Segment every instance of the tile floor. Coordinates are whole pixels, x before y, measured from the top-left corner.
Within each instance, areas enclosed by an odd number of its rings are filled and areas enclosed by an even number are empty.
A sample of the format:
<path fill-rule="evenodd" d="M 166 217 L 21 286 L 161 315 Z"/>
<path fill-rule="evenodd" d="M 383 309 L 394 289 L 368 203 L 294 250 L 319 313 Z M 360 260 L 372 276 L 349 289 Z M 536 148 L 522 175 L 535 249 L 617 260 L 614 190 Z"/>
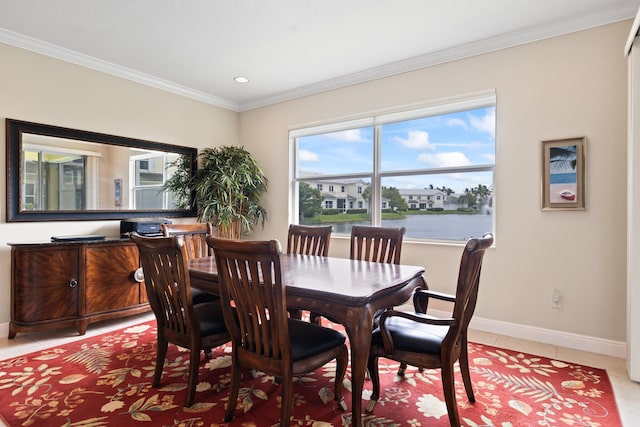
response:
<path fill-rule="evenodd" d="M 622 359 L 555 346 L 481 331 L 470 331 L 470 340 L 476 342 L 538 355 L 550 358 L 578 363 L 607 370 L 608 374 L 613 386 L 624 427 L 640 426 L 640 384 L 629 380 L 626 370 L 626 361 Z M 0 338 L 0 359 L 4 359 L 84 338 L 101 334 L 116 329 L 153 319 L 153 315 L 148 313 L 141 315 L 101 322 L 90 325 L 85 336 L 79 336 L 76 330 L 69 328 L 51 331 L 19 334 L 12 341 L 4 337 Z"/>

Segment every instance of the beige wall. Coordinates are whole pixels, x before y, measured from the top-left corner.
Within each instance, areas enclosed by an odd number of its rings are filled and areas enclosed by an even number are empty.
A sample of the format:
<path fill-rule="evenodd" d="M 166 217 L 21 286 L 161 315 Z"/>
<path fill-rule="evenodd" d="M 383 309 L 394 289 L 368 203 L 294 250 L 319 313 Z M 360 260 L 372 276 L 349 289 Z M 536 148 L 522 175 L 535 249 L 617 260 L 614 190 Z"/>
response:
<path fill-rule="evenodd" d="M 237 144 L 239 140 L 238 114 L 233 112 L 68 63 L 6 45 L 0 43 L 0 134 L 5 135 L 5 118 L 17 119 L 173 144 L 197 147 L 199 151 L 206 147 L 227 144 Z M 42 223 L 6 223 L 6 151 L 2 149 L 0 156 L 0 325 L 8 323 L 10 316 L 10 249 L 6 242 L 15 242 L 48 240 L 52 235 L 99 234 L 119 236 L 119 221 L 94 221 Z"/>
<path fill-rule="evenodd" d="M 288 222 L 288 128 L 298 125 L 429 100 L 494 89 L 497 94 L 496 246 L 486 256 L 477 315 L 485 318 L 619 341 L 625 341 L 626 153 L 626 60 L 622 52 L 631 23 L 627 21 L 353 86 L 238 114 L 15 48 L 0 44 L 0 119 L 7 117 L 201 148 L 240 142 L 258 158 L 270 182 L 265 202 L 270 216 L 264 231 L 258 230 L 254 237 L 285 239 Z M 544 212 L 540 210 L 541 140 L 578 136 L 587 136 L 587 210 L 583 212 Z M 10 259 L 7 242 L 46 239 L 53 234 L 118 234 L 118 221 L 5 224 L 5 205 L 0 204 L 0 325 L 9 321 Z M 425 265 L 431 288 L 452 292 L 461 247 L 407 242 L 402 257 L 405 263 Z M 330 255 L 348 256 L 347 240 L 333 238 Z M 0 201 L 6 198 L 4 150 L 0 150 Z M 555 287 L 563 291 L 563 310 L 551 309 L 551 292 Z"/>
<path fill-rule="evenodd" d="M 284 241 L 288 222 L 288 128 L 303 124 L 429 100 L 494 89 L 497 95 L 496 202 L 496 246 L 486 255 L 477 315 L 489 319 L 625 342 L 626 134 L 627 71 L 623 49 L 631 22 L 615 24 L 499 51 L 241 113 L 241 143 L 259 159 L 270 181 L 267 205 L 269 220 L 264 231 L 255 234 L 260 237 L 276 237 Z M 541 162 L 541 140 L 572 137 L 587 136 L 586 195 L 587 210 L 583 212 L 542 212 L 540 198 Z M 425 265 L 426 277 L 432 289 L 454 291 L 460 247 L 406 242 L 402 256 L 403 263 Z M 333 238 L 330 253 L 335 256 L 348 256 L 347 240 Z M 550 308 L 553 288 L 559 288 L 564 296 L 562 310 Z"/>

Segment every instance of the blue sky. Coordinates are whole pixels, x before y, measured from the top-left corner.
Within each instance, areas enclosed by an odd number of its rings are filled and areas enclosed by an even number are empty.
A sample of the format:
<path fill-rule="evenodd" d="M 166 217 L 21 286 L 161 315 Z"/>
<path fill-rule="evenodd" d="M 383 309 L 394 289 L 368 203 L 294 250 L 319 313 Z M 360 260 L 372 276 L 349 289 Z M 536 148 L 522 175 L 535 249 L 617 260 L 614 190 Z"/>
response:
<path fill-rule="evenodd" d="M 382 130 L 382 171 L 405 170 L 491 164 L 495 163 L 495 107 L 483 108 L 383 125 Z M 363 172 L 371 171 L 373 163 L 373 128 L 363 128 L 352 130 L 299 138 L 299 170 L 328 174 Z M 431 184 L 437 187 L 444 185 L 459 192 L 481 183 L 485 185 L 491 185 L 491 173 L 479 173 L 451 174 L 394 177 L 385 179 L 382 185 L 403 188 L 424 188 Z"/>

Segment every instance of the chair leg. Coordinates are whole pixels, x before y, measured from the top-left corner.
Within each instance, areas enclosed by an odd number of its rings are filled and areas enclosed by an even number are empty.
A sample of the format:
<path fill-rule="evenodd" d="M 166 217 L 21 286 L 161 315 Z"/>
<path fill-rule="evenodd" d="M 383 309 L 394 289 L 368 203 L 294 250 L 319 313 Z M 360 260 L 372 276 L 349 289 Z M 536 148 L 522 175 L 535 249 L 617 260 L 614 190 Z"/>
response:
<path fill-rule="evenodd" d="M 322 324 L 322 317 L 320 314 L 312 312 L 310 312 L 310 323 L 313 323 L 321 326 Z"/>
<path fill-rule="evenodd" d="M 168 341 L 164 340 L 160 335 L 158 335 L 157 342 L 157 348 L 156 363 L 153 381 L 151 386 L 155 387 L 159 386 L 163 370 L 164 363 L 168 348 Z"/>
<path fill-rule="evenodd" d="M 455 392 L 454 373 L 453 364 L 448 364 L 441 367 L 441 374 L 443 387 L 443 391 L 449 417 L 450 423 L 452 427 L 460 427 L 459 417 L 457 409 L 456 397 Z"/>
<path fill-rule="evenodd" d="M 346 372 L 348 361 L 348 350 L 346 346 L 347 345 L 343 345 L 341 353 L 336 359 L 336 368 L 335 379 L 334 394 L 335 400 L 341 410 L 346 411 L 347 408 L 343 394 L 343 383 Z"/>
<path fill-rule="evenodd" d="M 287 379 L 283 381 L 282 388 L 282 395 L 281 404 L 282 402 L 281 412 L 280 427 L 290 427 L 290 422 L 291 410 L 293 402 L 293 379 L 291 375 L 287 375 Z"/>
<path fill-rule="evenodd" d="M 302 316 L 302 310 L 296 309 L 288 309 L 289 315 L 290 318 L 294 319 L 301 320 Z"/>
<path fill-rule="evenodd" d="M 231 383 L 229 395 L 229 400 L 227 405 L 227 409 L 224 420 L 227 423 L 232 421 L 234 417 L 236 407 L 239 393 L 241 377 L 241 368 L 238 360 L 235 355 L 233 357 L 231 375 Z"/>
<path fill-rule="evenodd" d="M 400 377 L 404 377 L 404 375 L 408 366 L 409 365 L 405 362 L 401 362 L 401 364 L 397 372 L 397 375 Z M 422 367 L 418 367 L 418 370 L 421 374 L 424 370 Z"/>
<path fill-rule="evenodd" d="M 200 357 L 200 347 L 196 348 L 192 348 L 190 351 L 190 361 L 188 377 L 187 392 L 185 403 L 185 407 L 191 407 L 194 401 L 197 382 L 198 376 Z"/>
<path fill-rule="evenodd" d="M 365 410 L 369 413 L 373 412 L 375 406 L 379 398 L 380 394 L 380 385 L 378 363 L 378 357 L 374 348 L 373 347 L 370 351 L 367 368 L 371 378 L 372 386 L 372 392 L 370 400 Z"/>
<path fill-rule="evenodd" d="M 405 372 L 407 367 L 407 363 L 405 362 L 401 362 L 400 366 L 397 372 L 397 376 L 402 377 L 404 377 Z"/>
<path fill-rule="evenodd" d="M 464 340 L 462 350 L 459 359 L 459 363 L 461 374 L 466 392 L 468 398 L 471 403 L 475 402 L 475 398 L 471 380 L 470 375 L 469 367 L 468 352 L 466 340 Z"/>

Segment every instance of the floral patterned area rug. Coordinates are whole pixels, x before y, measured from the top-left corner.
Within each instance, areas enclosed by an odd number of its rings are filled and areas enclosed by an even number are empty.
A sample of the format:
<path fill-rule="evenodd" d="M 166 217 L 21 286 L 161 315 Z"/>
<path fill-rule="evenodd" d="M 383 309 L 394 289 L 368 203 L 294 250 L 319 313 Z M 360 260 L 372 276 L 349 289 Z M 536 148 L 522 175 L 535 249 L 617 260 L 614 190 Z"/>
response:
<path fill-rule="evenodd" d="M 183 409 L 189 352 L 170 344 L 161 384 L 157 389 L 151 387 L 156 351 L 155 320 L 92 338 L 6 360 L 0 361 L 0 418 L 9 426 L 202 426 L 209 427 L 222 426 L 228 395 L 230 367 L 230 346 L 218 347 L 208 361 L 202 356 L 195 405 Z M 589 426 L 616 427 L 621 425 L 610 381 L 604 370 L 473 343 L 470 347 L 471 375 L 476 397 L 474 405 L 468 402 L 459 373 L 456 378 L 456 392 L 462 426 Z M 380 358 L 381 397 L 372 414 L 363 415 L 365 426 L 449 426 L 442 390 L 439 370 L 420 371 L 409 366 L 403 379 L 396 376 L 398 363 Z M 344 385 L 348 411 L 340 411 L 333 400 L 332 383 L 336 366 L 332 363 L 314 372 L 296 379 L 291 426 L 351 426 L 349 370 Z M 281 387 L 271 377 L 260 373 L 255 379 L 247 372 L 244 376 L 235 418 L 229 425 L 248 427 L 279 425 Z M 370 393 L 371 383 L 366 381 L 363 408 Z"/>

